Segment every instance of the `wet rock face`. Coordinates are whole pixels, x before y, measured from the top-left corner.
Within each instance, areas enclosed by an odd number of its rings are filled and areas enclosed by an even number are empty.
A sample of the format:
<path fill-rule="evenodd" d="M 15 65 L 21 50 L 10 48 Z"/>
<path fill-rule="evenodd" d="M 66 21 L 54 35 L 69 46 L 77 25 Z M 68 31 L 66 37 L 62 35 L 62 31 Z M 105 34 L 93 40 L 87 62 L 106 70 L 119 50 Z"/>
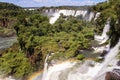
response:
<path fill-rule="evenodd" d="M 111 80 L 112 78 L 112 72 L 107 72 L 105 78 L 105 80 Z"/>
<path fill-rule="evenodd" d="M 120 59 L 117 63 L 117 66 L 120 66 Z"/>
<path fill-rule="evenodd" d="M 120 69 L 115 69 L 111 72 L 107 72 L 105 78 L 105 80 L 120 80 Z"/>
<path fill-rule="evenodd" d="M 101 53 L 100 57 L 105 57 L 107 55 L 108 51 L 104 50 L 102 54 Z"/>

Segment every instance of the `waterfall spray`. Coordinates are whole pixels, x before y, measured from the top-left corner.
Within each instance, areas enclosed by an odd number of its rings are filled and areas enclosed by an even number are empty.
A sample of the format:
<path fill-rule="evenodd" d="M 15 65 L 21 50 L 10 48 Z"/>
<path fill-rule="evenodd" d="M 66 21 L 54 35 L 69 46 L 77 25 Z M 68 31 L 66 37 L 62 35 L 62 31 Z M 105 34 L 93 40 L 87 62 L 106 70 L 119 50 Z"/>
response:
<path fill-rule="evenodd" d="M 45 80 L 46 75 L 47 71 L 48 65 L 47 61 L 50 55 L 51 54 L 48 54 L 45 59 L 44 66 L 44 70 L 42 78 L 42 80 Z"/>
<path fill-rule="evenodd" d="M 53 13 L 51 19 L 50 17 L 50 22 L 51 24 L 55 23 L 55 21 L 59 18 L 61 13 L 66 16 L 72 16 L 70 15 L 77 17 L 78 16 L 82 16 L 83 19 L 87 21 L 91 21 L 94 17 L 95 14 L 92 12 L 88 13 L 88 10 L 76 10 L 78 11 L 72 10 L 68 10 L 62 9 L 64 10 L 60 10 L 56 11 Z M 47 12 L 47 11 L 46 10 L 46 12 Z M 97 17 L 96 16 L 96 18 L 97 18 Z"/>
<path fill-rule="evenodd" d="M 105 25 L 104 30 L 103 28 L 103 32 L 101 36 L 97 35 L 95 35 L 95 40 L 99 41 L 101 45 L 102 44 L 104 43 L 109 39 L 109 35 L 108 37 L 107 33 L 110 29 L 110 19 L 108 19 L 106 24 Z"/>

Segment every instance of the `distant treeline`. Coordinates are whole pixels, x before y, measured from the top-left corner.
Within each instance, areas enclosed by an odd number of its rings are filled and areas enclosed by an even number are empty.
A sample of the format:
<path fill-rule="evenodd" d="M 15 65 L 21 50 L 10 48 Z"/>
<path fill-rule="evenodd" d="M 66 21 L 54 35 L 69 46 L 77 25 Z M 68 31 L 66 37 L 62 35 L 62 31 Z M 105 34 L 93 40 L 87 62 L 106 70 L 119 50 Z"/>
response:
<path fill-rule="evenodd" d="M 22 7 L 15 5 L 11 3 L 0 2 L 0 10 L 3 9 L 15 10 L 22 9 Z"/>

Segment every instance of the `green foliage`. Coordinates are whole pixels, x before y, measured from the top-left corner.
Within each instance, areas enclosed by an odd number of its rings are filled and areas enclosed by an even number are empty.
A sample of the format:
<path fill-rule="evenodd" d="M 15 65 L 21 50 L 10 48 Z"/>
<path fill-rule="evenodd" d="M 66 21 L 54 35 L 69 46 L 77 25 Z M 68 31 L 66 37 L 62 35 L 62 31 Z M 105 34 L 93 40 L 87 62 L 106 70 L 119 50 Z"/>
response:
<path fill-rule="evenodd" d="M 117 58 L 120 59 L 120 53 L 119 51 Z M 119 49 L 120 49 L 120 48 L 119 47 Z"/>
<path fill-rule="evenodd" d="M 110 5 L 106 2 L 100 2 L 102 3 L 98 3 L 98 4 L 93 6 L 93 10 L 99 12 L 104 10 L 110 7 Z"/>
<path fill-rule="evenodd" d="M 101 14 L 97 20 L 96 19 L 97 30 L 98 34 L 100 32 L 102 32 L 104 26 L 108 18 L 110 18 L 110 22 L 111 20 L 110 25 L 111 27 L 109 32 L 108 33 L 110 36 L 110 40 L 111 38 L 110 42 L 112 43 L 111 46 L 111 47 L 115 46 L 119 39 L 120 35 L 120 25 L 119 27 L 120 23 L 120 13 L 119 15 L 120 11 L 120 0 L 115 0 L 117 1 L 112 0 L 108 0 L 108 2 L 104 2 L 96 5 L 97 6 L 93 6 L 94 11 L 98 11 L 102 13 Z"/>
<path fill-rule="evenodd" d="M 83 54 L 79 54 L 77 57 L 78 60 L 83 60 L 85 58 Z"/>
<path fill-rule="evenodd" d="M 91 44 L 90 45 L 90 40 L 94 39 L 93 34 L 94 36 L 93 31 L 92 25 L 91 27 L 87 27 L 90 25 L 85 25 L 88 23 L 79 20 L 74 17 L 70 16 L 66 18 L 67 20 L 63 19 L 65 18 L 61 16 L 56 22 L 55 24 L 51 25 L 50 26 L 49 21 L 47 17 L 36 14 L 35 15 L 31 15 L 31 16 L 26 18 L 26 17 L 21 18 L 17 24 L 16 24 L 14 28 L 15 28 L 18 36 L 18 40 L 21 48 L 24 52 L 27 52 L 28 57 L 32 56 L 36 52 L 35 47 L 40 46 L 40 50 L 43 55 L 44 59 L 47 54 L 52 52 L 54 53 L 59 52 L 57 53 L 61 53 L 65 55 L 65 58 L 71 58 L 76 56 L 76 50 L 79 49 L 85 49 L 89 48 Z M 89 29 L 90 28 L 92 29 Z"/>
<path fill-rule="evenodd" d="M 101 58 L 96 58 L 95 61 L 98 62 L 102 62 L 104 60 Z"/>
<path fill-rule="evenodd" d="M 7 22 L 11 21 L 11 24 L 15 24 L 14 28 L 18 37 L 18 42 L 19 46 L 15 46 L 21 49 L 9 48 L 11 49 L 11 50 L 6 52 L 6 53 L 1 55 L 0 60 L 0 71 L 7 75 L 12 75 L 18 78 L 22 77 L 26 77 L 28 75 L 33 71 L 44 68 L 43 67 L 43 63 L 45 58 L 48 53 L 54 53 L 51 58 L 53 61 L 53 59 L 58 60 L 71 58 L 75 58 L 79 60 L 83 60 L 85 58 L 83 54 L 79 54 L 78 50 L 89 49 L 91 46 L 91 42 L 94 38 L 94 34 L 93 33 L 94 27 L 92 23 L 87 23 L 89 22 L 82 21 L 72 16 L 67 17 L 61 14 L 60 18 L 56 21 L 53 25 L 49 24 L 49 20 L 48 17 L 37 14 L 34 12 L 28 12 L 16 6 L 9 4 L 5 4 L 7 3 L 1 5 L 0 9 L 0 23 L 2 23 L 1 27 L 8 27 Z M 111 20 L 111 29 L 108 33 L 110 36 L 112 45 L 115 45 L 120 35 L 120 7 L 119 0 L 113 1 L 114 0 L 109 0 L 109 3 L 106 2 L 98 4 L 97 6 L 93 6 L 94 11 L 97 12 L 101 12 L 101 13 L 100 17 L 96 20 L 97 30 L 99 32 L 101 32 L 106 21 L 110 16 Z M 101 61 L 101 59 L 96 59 L 97 63 Z M 13 49 L 14 52 L 10 51 L 12 50 Z M 13 9 L 17 9 L 18 10 L 13 10 Z M 59 8 L 63 8 L 65 7 L 61 7 Z M 116 21 L 118 21 L 117 25 Z M 1 32 L 4 30 L 0 30 Z"/>
<path fill-rule="evenodd" d="M 15 53 L 9 52 L 11 53 L 8 53 L 4 55 L 0 58 L 0 70 L 3 74 L 8 75 L 13 75 L 18 78 L 24 77 L 32 72 L 32 68 L 28 60 L 25 56 L 24 53 L 20 52 L 19 53 Z"/>
<path fill-rule="evenodd" d="M 14 9 L 15 10 L 22 9 L 22 8 L 16 5 L 9 3 L 0 2 L 0 9 L 6 9 L 13 10 Z"/>
<path fill-rule="evenodd" d="M 57 59 L 55 60 L 62 59 L 66 59 L 71 58 L 78 57 L 79 60 L 81 60 L 85 57 L 78 55 L 77 50 L 85 49 L 89 49 L 91 46 L 91 40 L 93 40 L 94 36 L 93 31 L 94 29 L 92 24 L 84 21 L 82 21 L 76 18 L 71 16 L 67 17 L 61 16 L 53 25 L 49 24 L 49 20 L 48 17 L 40 15 L 41 14 L 35 14 L 26 16 L 26 14 L 22 15 L 18 15 L 17 18 L 16 24 L 14 24 L 14 28 L 18 37 L 18 42 L 19 46 L 15 46 L 21 49 L 16 50 L 15 51 L 13 47 L 14 52 L 9 51 L 4 54 L 1 59 L 2 61 L 0 65 L 2 65 L 0 69 L 3 72 L 8 75 L 12 75 L 17 77 L 26 76 L 31 72 L 43 68 L 43 63 L 45 58 L 48 53 L 54 53 L 54 55 L 52 55 L 51 59 Z M 18 64 L 14 61 L 17 61 L 18 59 Z M 9 63 L 13 63 L 14 64 L 9 65 Z M 11 59 L 7 60 L 9 58 Z M 3 69 L 1 68 L 4 67 Z M 21 52 L 22 50 L 22 54 Z M 6 62 L 4 61 L 6 60 Z M 7 61 L 8 63 L 6 63 Z M 88 27 L 89 26 L 91 27 Z"/>

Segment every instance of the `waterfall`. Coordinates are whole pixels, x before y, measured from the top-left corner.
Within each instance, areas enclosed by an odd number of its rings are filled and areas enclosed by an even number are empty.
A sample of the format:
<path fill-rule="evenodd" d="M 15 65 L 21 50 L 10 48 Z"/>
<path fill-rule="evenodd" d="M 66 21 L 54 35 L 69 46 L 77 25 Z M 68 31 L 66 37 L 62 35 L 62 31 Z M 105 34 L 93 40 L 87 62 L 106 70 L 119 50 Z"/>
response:
<path fill-rule="evenodd" d="M 87 21 L 91 21 L 94 17 L 95 13 L 94 15 L 94 12 L 90 12 L 89 20 Z"/>
<path fill-rule="evenodd" d="M 57 12 L 52 15 L 54 16 L 50 18 L 50 24 L 56 23 L 55 22 L 59 17 L 60 16 L 59 12 Z"/>
<path fill-rule="evenodd" d="M 74 65 L 76 64 L 73 62 L 74 63 L 70 62 L 65 62 L 63 63 L 54 65 L 50 67 L 49 68 L 45 78 L 43 79 L 46 80 L 59 80 L 59 76 L 61 72 L 62 74 L 62 70 L 63 72 L 64 70 L 69 68 L 73 66 Z"/>
<path fill-rule="evenodd" d="M 120 41 L 119 39 L 119 41 L 114 48 L 110 49 L 109 50 L 109 45 L 111 44 L 109 44 L 106 46 L 100 49 L 102 50 L 106 48 L 106 50 L 108 50 L 109 51 L 107 56 L 105 56 L 105 58 L 103 62 L 102 63 L 92 62 L 94 61 L 89 61 L 89 60 L 84 62 L 81 66 L 81 64 L 78 66 L 80 67 L 75 67 L 76 66 L 74 65 L 78 63 L 71 64 L 70 62 L 63 62 L 62 64 L 58 64 L 50 67 L 49 66 L 48 71 L 45 78 L 43 79 L 46 80 L 54 80 L 52 79 L 57 80 L 103 80 L 105 76 L 105 73 L 108 71 L 112 71 L 116 64 L 113 64 L 114 61 L 114 63 L 116 62 L 115 58 L 119 51 Z M 106 33 L 107 32 L 109 31 L 110 25 L 109 26 L 110 22 L 108 19 L 106 26 L 105 24 L 105 27 L 101 36 L 98 37 L 97 35 L 97 38 L 95 34 L 95 38 L 97 39 L 101 39 L 101 43 L 102 42 L 105 40 L 100 38 L 102 38 L 106 37 L 104 38 L 108 39 L 108 37 Z M 113 67 L 109 67 L 110 63 L 111 64 L 115 65 Z M 90 66 L 91 63 L 94 66 Z M 74 67 L 76 68 L 74 70 Z"/>
<path fill-rule="evenodd" d="M 116 63 L 117 65 L 117 60 L 115 58 L 119 52 L 120 43 L 120 39 L 119 41 L 115 47 L 110 50 L 108 54 L 105 58 L 105 59 L 101 65 L 101 70 L 97 72 L 99 73 L 97 75 L 96 73 L 95 80 L 97 80 L 97 76 L 98 77 L 103 74 L 104 74 L 109 71 L 111 71 L 115 68 L 119 68 L 120 69 L 119 67 L 117 67 Z M 113 65 L 111 66 L 109 68 L 109 65 Z"/>
<path fill-rule="evenodd" d="M 95 16 L 94 21 L 100 16 L 100 12 L 97 12 Z"/>
<path fill-rule="evenodd" d="M 110 49 L 110 44 L 109 44 L 107 45 L 106 45 L 98 47 L 91 47 L 94 49 L 94 53 L 103 53 L 104 50 L 108 52 Z"/>
<path fill-rule="evenodd" d="M 51 18 L 50 16 L 50 22 L 51 24 L 55 23 L 55 21 L 59 18 L 61 13 L 66 16 L 70 16 L 71 15 L 77 17 L 78 16 L 82 16 L 83 19 L 87 21 L 91 21 L 94 17 L 95 13 L 94 15 L 94 12 L 90 12 L 88 15 L 88 10 L 76 10 L 78 11 L 72 10 L 68 10 L 62 9 L 64 10 L 58 10 L 54 12 L 53 13 Z M 49 11 L 48 15 L 50 13 Z M 47 10 L 46 12 L 48 12 Z M 97 18 L 97 17 L 96 16 L 96 18 Z"/>
<path fill-rule="evenodd" d="M 97 63 L 90 61 L 83 62 L 85 63 L 82 65 L 78 65 L 80 66 L 74 69 L 76 63 L 64 62 L 60 64 L 59 64 L 49 67 L 48 71 L 45 78 L 43 79 L 45 80 L 104 80 L 102 79 L 106 76 L 104 74 L 108 71 L 113 71 L 111 70 L 115 67 L 111 68 L 111 66 L 109 69 L 109 65 L 118 53 L 119 52 L 120 40 L 115 47 L 110 50 L 108 54 L 105 58 L 105 60 L 101 63 Z M 92 64 L 95 66 L 90 66 L 90 64 Z M 99 79 L 99 75 L 100 77 L 101 75 L 103 76 Z"/>
<path fill-rule="evenodd" d="M 95 35 L 95 40 L 99 41 L 100 43 L 101 44 L 102 44 L 108 40 L 109 39 L 109 35 L 108 37 L 107 33 L 110 29 L 110 20 L 108 19 L 106 24 L 105 25 L 104 30 L 103 28 L 103 32 L 101 36 L 97 35 Z"/>
<path fill-rule="evenodd" d="M 75 16 L 78 17 L 76 16 L 82 15 L 83 19 L 85 16 L 85 14 L 86 16 L 88 11 L 86 10 L 77 10 Z"/>
<path fill-rule="evenodd" d="M 94 48 L 95 47 L 93 47 L 95 51 L 97 52 L 101 52 L 102 54 L 103 50 L 106 50 L 108 52 L 106 56 L 105 55 L 104 59 L 102 63 L 95 62 L 91 60 L 86 60 L 84 63 L 72 62 L 69 61 L 58 64 L 54 64 L 54 65 L 48 67 L 47 58 L 48 60 L 49 55 L 49 53 L 46 57 L 44 65 L 44 70 L 42 78 L 39 79 L 39 80 L 100 80 L 104 80 L 106 72 L 111 71 L 115 68 L 119 68 L 116 64 L 117 61 L 115 57 L 116 57 L 119 52 L 120 40 L 119 41 L 111 50 L 110 48 L 110 44 L 103 46 Z M 88 13 L 89 12 L 85 11 L 79 10 L 75 12 L 74 10 L 60 10 L 56 11 L 53 15 L 53 17 L 51 17 L 51 21 L 49 22 L 53 23 L 59 18 L 60 14 L 61 13 L 62 13 L 67 16 L 70 15 L 76 16 L 81 15 L 85 18 Z M 102 44 L 108 40 L 109 39 L 109 35 L 108 37 L 107 32 L 109 31 L 110 27 L 110 19 L 108 19 L 106 23 L 101 36 L 97 35 L 94 36 L 96 40 L 100 42 L 100 44 Z M 94 15 L 94 13 L 90 12 L 89 15 L 89 20 L 93 19 Z M 99 13 L 98 12 L 95 16 L 94 20 L 101 14 Z M 37 78 L 33 80 L 38 80 Z"/>
<path fill-rule="evenodd" d="M 50 54 L 48 54 L 45 59 L 44 66 L 44 70 L 42 78 L 42 80 L 45 80 L 46 75 L 47 71 L 48 64 L 47 61 L 49 57 Z"/>

